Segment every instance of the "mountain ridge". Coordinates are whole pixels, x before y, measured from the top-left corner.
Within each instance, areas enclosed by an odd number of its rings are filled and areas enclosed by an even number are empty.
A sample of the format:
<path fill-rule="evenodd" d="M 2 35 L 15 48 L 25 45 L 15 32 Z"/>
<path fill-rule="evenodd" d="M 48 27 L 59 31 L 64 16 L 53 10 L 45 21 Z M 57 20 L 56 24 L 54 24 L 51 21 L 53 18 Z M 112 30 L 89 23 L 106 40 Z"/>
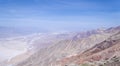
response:
<path fill-rule="evenodd" d="M 94 33 L 92 34 L 89 32 L 85 34 L 85 35 L 87 34 L 88 36 L 89 37 L 84 36 L 83 35 L 81 39 L 79 36 L 79 33 L 70 40 L 65 40 L 61 41 L 56 44 L 52 45 L 51 47 L 40 50 L 31 56 L 31 57 L 20 63 L 16 64 L 18 66 L 55 66 L 59 65 L 57 66 L 63 66 L 58 64 L 55 62 L 62 60 L 60 59 L 65 59 L 65 57 L 69 57 L 77 55 L 84 52 L 86 50 L 93 47 L 97 44 L 99 44 L 99 43 L 104 41 L 110 37 L 111 36 L 117 33 L 118 31 L 119 33 L 119 27 L 115 28 L 117 27 L 114 28 L 105 30 L 101 32 L 97 31 L 99 33 L 94 34 Z M 35 62 L 37 63 L 32 63 Z M 81 33 L 80 35 L 82 35 Z M 31 60 L 33 61 L 30 61 Z"/>

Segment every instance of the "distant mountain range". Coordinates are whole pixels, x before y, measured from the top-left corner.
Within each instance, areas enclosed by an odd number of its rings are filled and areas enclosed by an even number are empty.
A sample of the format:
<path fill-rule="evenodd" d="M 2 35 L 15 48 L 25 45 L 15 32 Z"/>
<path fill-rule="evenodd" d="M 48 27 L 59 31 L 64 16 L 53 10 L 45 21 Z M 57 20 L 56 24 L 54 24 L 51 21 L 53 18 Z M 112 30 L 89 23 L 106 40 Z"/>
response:
<path fill-rule="evenodd" d="M 24 36 L 29 34 L 38 33 L 43 33 L 47 32 L 47 30 L 35 28 L 27 27 L 6 27 L 0 26 L 0 38 L 6 38 L 20 36 Z"/>
<path fill-rule="evenodd" d="M 113 66 L 112 63 L 115 64 L 115 63 L 119 65 L 116 66 L 119 66 L 120 49 L 120 26 L 116 26 L 118 27 L 113 27 L 106 29 L 99 29 L 83 32 L 77 32 L 57 33 L 53 33 L 45 34 L 38 33 L 30 35 L 25 36 L 17 37 L 6 39 L 7 40 L 7 44 L 4 39 L 2 46 L 6 46 L 6 45 L 10 48 L 17 47 L 21 48 L 19 47 L 21 46 L 26 49 L 26 52 L 20 54 L 15 56 L 8 60 L 2 62 L 2 65 L 5 66 L 9 65 L 14 66 L 100 66 L 102 65 L 111 66 L 109 65 Z M 11 42 L 16 41 L 13 46 L 11 43 L 11 47 L 7 45 Z M 20 43 L 19 45 L 18 45 L 15 43 Z M 117 61 L 117 63 L 115 62 L 113 61 Z M 1 43 L 2 41 L 2 40 L 0 41 Z M 18 50 L 17 48 L 15 49 Z"/>

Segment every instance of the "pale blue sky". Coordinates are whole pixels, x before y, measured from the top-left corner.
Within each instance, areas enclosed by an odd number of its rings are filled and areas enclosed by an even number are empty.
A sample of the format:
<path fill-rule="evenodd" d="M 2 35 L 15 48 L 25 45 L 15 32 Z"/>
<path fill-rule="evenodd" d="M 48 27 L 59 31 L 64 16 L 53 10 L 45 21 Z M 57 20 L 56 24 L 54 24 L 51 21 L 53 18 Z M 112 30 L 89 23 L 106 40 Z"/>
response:
<path fill-rule="evenodd" d="M 42 29 L 40 30 L 57 31 L 78 31 L 82 30 L 95 29 L 101 27 L 107 27 L 116 26 L 120 25 L 120 0 L 0 0 L 0 26 L 15 27 L 15 28 L 20 27 L 33 28 Z"/>

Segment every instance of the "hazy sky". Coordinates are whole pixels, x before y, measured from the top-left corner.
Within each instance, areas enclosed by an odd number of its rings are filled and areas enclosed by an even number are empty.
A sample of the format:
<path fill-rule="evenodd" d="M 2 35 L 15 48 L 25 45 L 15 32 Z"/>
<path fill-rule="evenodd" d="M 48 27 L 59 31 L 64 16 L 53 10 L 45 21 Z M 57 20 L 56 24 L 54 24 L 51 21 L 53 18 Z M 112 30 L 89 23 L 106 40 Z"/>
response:
<path fill-rule="evenodd" d="M 0 0 L 0 26 L 17 27 L 28 27 L 26 28 L 32 27 L 37 28 L 45 30 L 54 31 L 64 30 L 73 31 L 83 30 L 96 28 L 103 27 L 107 27 L 120 25 L 120 0 Z"/>

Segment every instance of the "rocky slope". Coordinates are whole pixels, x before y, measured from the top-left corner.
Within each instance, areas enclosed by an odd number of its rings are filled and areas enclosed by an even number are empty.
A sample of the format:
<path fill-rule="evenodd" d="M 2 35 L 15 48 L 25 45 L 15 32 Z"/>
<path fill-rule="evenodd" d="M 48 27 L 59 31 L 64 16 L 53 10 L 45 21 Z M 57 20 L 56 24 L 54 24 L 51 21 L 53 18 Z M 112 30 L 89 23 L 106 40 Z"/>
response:
<path fill-rule="evenodd" d="M 57 62 L 63 66 L 68 65 L 69 66 L 71 64 L 75 64 L 75 66 L 85 63 L 91 63 L 95 65 L 96 66 L 100 64 L 104 64 L 105 61 L 109 60 L 113 57 L 115 56 L 118 57 L 120 56 L 120 32 L 119 32 L 116 34 L 111 36 L 107 39 L 102 42 L 97 44 L 91 48 L 87 50 L 80 54 L 77 54 L 77 55 L 65 58 Z"/>
<path fill-rule="evenodd" d="M 23 61 L 18 63 L 14 63 L 13 65 L 18 66 L 68 66 L 73 65 L 77 66 L 77 64 L 79 64 L 83 63 L 87 61 L 87 62 L 98 61 L 106 59 L 108 59 L 114 55 L 109 55 L 108 52 L 110 52 L 110 48 L 112 52 L 112 48 L 113 49 L 117 46 L 118 48 L 119 44 L 119 33 L 118 33 L 120 30 L 120 26 L 118 26 L 118 27 L 106 29 L 107 30 L 95 30 L 81 33 L 77 33 L 73 36 L 68 39 L 65 39 L 52 44 L 52 45 L 47 47 L 47 48 L 40 49 L 40 50 L 33 54 L 27 59 L 26 59 Z M 118 49 L 117 49 L 118 51 L 120 50 Z M 99 58 L 103 57 L 102 58 L 102 59 Z M 115 54 L 117 54 L 116 52 Z"/>

